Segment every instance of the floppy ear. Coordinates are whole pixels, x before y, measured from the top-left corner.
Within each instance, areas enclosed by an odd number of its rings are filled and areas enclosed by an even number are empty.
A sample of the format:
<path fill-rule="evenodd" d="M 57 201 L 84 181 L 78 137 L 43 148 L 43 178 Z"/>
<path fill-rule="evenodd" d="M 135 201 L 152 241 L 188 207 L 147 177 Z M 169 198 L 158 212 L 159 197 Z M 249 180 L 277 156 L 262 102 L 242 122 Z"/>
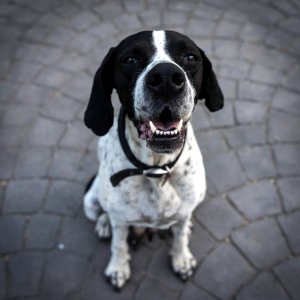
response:
<path fill-rule="evenodd" d="M 84 121 L 87 127 L 91 129 L 96 135 L 101 136 L 105 135 L 109 130 L 112 126 L 113 122 L 113 108 L 111 100 L 111 95 L 114 85 L 113 71 L 114 69 L 114 49 L 116 48 L 111 48 L 97 71 L 95 75 L 90 98 L 84 117 Z"/>
<path fill-rule="evenodd" d="M 212 68 L 212 64 L 205 54 L 204 51 L 199 48 L 198 48 L 202 56 L 203 64 L 203 73 L 201 90 L 198 96 L 199 99 L 205 99 L 205 104 L 210 111 L 212 112 L 217 111 L 223 108 L 224 104 L 224 99 L 223 94 L 219 85 L 216 77 Z"/>

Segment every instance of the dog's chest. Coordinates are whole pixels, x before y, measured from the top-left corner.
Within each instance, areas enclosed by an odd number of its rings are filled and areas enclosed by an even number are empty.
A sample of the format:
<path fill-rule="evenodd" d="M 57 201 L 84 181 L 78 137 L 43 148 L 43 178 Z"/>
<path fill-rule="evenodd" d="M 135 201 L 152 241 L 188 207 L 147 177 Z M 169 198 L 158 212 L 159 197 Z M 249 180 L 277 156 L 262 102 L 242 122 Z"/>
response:
<path fill-rule="evenodd" d="M 105 184 L 103 179 L 103 184 L 100 189 L 99 199 L 103 201 L 102 205 L 106 211 L 120 222 L 135 226 L 161 228 L 168 228 L 182 218 L 184 214 L 188 211 L 191 204 L 190 200 L 195 201 L 194 197 L 183 198 L 182 195 L 188 195 L 189 185 L 185 181 L 178 183 L 182 177 L 173 173 L 171 177 L 163 185 L 165 178 L 150 178 L 140 175 L 129 177 L 124 180 L 116 187 L 112 188 L 110 184 Z M 107 178 L 110 175 L 104 171 L 108 169 L 104 164 L 100 174 L 104 174 L 103 178 Z M 119 170 L 123 168 L 116 168 Z"/>
<path fill-rule="evenodd" d="M 172 225 L 186 216 L 189 215 L 196 202 L 199 202 L 198 196 L 202 191 L 198 190 L 200 186 L 206 187 L 202 172 L 203 168 L 201 162 L 200 152 L 189 150 L 192 149 L 198 149 L 190 130 L 190 137 L 187 141 L 186 148 L 177 163 L 170 177 L 162 187 L 163 178 L 149 178 L 142 175 L 132 176 L 125 179 L 116 187 L 112 187 L 109 181 L 110 176 L 121 170 L 127 169 L 133 167 L 125 156 L 120 146 L 115 128 L 114 127 L 110 134 L 101 139 L 99 143 L 99 150 L 100 168 L 99 173 L 101 177 L 99 189 L 99 197 L 100 203 L 104 210 L 109 213 L 110 218 L 124 224 L 160 228 L 166 228 Z M 187 165 L 187 161 L 191 161 L 191 156 L 193 156 L 193 167 Z M 145 153 L 139 156 L 142 160 L 147 158 Z M 202 184 L 195 184 L 195 178 L 198 178 Z"/>
<path fill-rule="evenodd" d="M 127 192 L 128 196 L 123 208 L 126 212 L 127 222 L 133 225 L 144 225 L 156 227 L 161 227 L 168 226 L 172 223 L 176 222 L 178 218 L 181 205 L 182 205 L 181 200 L 169 181 L 162 188 L 161 185 L 163 179 L 149 179 L 139 178 L 135 184 L 134 192 L 130 193 Z M 124 187 L 124 192 L 128 191 L 126 184 Z M 131 187 L 132 189 L 132 182 Z"/>

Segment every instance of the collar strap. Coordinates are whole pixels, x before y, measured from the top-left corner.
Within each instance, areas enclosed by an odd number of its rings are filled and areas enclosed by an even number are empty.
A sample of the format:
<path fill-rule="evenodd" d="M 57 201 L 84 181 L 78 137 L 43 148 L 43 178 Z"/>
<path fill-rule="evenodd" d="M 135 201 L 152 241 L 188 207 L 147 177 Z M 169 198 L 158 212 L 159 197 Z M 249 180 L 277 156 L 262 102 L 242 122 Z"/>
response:
<path fill-rule="evenodd" d="M 167 178 L 171 175 L 171 170 L 174 166 L 178 160 L 181 155 L 184 148 L 184 145 L 175 160 L 162 166 L 149 166 L 138 160 L 132 152 L 127 141 L 125 134 L 125 118 L 126 114 L 124 109 L 125 108 L 121 107 L 118 120 L 118 134 L 119 138 L 123 151 L 127 158 L 136 168 L 125 169 L 114 174 L 110 178 L 111 184 L 112 182 L 113 187 L 117 186 L 121 181 L 130 176 L 142 175 L 153 178 L 160 178 L 164 176 Z"/>

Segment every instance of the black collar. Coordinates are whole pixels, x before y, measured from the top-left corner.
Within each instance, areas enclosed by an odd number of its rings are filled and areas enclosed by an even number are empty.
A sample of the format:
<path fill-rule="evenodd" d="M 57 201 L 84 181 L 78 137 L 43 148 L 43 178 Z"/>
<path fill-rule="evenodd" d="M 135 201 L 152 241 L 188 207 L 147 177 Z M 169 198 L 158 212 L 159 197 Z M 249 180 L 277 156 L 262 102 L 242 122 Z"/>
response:
<path fill-rule="evenodd" d="M 185 142 L 180 152 L 175 160 L 162 166 L 149 166 L 140 161 L 135 157 L 130 148 L 125 135 L 125 118 L 126 114 L 125 110 L 121 107 L 118 120 L 118 134 L 121 145 L 124 152 L 127 158 L 136 168 L 126 169 L 113 174 L 110 178 L 111 184 L 112 182 L 113 187 L 117 186 L 122 180 L 130 176 L 139 175 L 144 175 L 148 177 L 156 178 L 160 178 L 166 175 L 166 179 L 170 177 L 172 168 L 173 168 L 181 155 L 184 148 Z"/>

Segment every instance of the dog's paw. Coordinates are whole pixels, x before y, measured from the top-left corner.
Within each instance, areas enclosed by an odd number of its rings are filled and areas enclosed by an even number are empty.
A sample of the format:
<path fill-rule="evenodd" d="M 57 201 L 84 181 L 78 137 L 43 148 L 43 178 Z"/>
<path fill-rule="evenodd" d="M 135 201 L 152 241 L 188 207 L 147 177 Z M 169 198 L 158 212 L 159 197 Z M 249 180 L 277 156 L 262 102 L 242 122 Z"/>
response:
<path fill-rule="evenodd" d="M 175 273 L 178 277 L 184 281 L 188 280 L 193 274 L 196 266 L 197 262 L 193 255 L 190 253 L 184 255 L 182 255 L 184 254 L 172 256 L 172 266 Z"/>
<path fill-rule="evenodd" d="M 99 238 L 104 239 L 112 238 L 111 237 L 112 233 L 111 232 L 111 227 L 108 215 L 106 214 L 108 213 L 103 213 L 98 217 L 97 222 L 95 228 L 96 233 L 98 234 Z"/>
<path fill-rule="evenodd" d="M 116 291 L 120 291 L 124 286 L 130 277 L 130 270 L 129 263 L 127 262 L 123 264 L 118 266 L 112 266 L 110 263 L 105 272 L 105 275 L 108 281 L 113 287 Z"/>

